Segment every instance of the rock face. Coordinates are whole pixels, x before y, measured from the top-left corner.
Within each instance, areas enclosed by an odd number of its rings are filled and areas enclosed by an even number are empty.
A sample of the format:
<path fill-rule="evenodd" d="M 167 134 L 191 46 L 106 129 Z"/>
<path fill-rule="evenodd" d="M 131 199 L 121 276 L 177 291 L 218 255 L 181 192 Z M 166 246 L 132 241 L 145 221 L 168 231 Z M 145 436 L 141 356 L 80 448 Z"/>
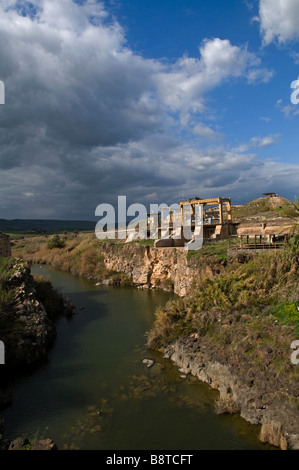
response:
<path fill-rule="evenodd" d="M 207 265 L 200 267 L 196 266 L 192 266 L 188 263 L 187 254 L 184 248 L 176 248 L 160 249 L 149 246 L 115 245 L 107 243 L 102 246 L 101 250 L 106 268 L 112 271 L 122 272 L 132 279 L 133 285 L 140 288 L 160 288 L 170 291 L 174 291 L 177 295 L 182 296 L 187 295 L 191 288 L 194 278 L 212 278 L 217 267 Z"/>
<path fill-rule="evenodd" d="M 44 307 L 37 299 L 33 279 L 30 273 L 30 269 L 27 263 L 16 261 L 11 278 L 7 282 L 7 287 L 14 291 L 14 301 L 12 306 L 5 311 L 1 311 L 0 316 L 1 324 L 5 326 L 1 330 L 1 339 L 5 345 L 5 355 L 4 375 L 10 375 L 16 371 L 38 362 L 46 357 L 49 346 L 53 341 L 56 335 L 56 329 L 54 323 L 50 320 Z M 4 380 L 1 373 L 0 385 L 3 385 L 2 381 Z"/>
<path fill-rule="evenodd" d="M 271 383 L 267 384 L 264 379 L 259 382 L 258 373 L 256 377 L 255 384 L 246 382 L 246 373 L 232 367 L 229 362 L 225 363 L 218 361 L 216 355 L 200 344 L 197 338 L 193 337 L 183 338 L 164 349 L 165 358 L 172 360 L 177 366 L 182 374 L 186 375 L 190 374 L 196 377 L 201 381 L 207 383 L 214 389 L 219 391 L 219 399 L 215 409 L 217 413 L 238 413 L 247 421 L 255 425 L 261 424 L 260 441 L 279 447 L 283 450 L 299 450 L 299 411 L 293 396 L 288 396 L 288 390 L 274 391 Z"/>
<path fill-rule="evenodd" d="M 5 345 L 5 364 L 1 365 L 0 388 L 0 410 L 10 406 L 12 402 L 11 393 L 1 392 L 1 388 L 6 389 L 11 378 L 25 371 L 28 367 L 32 367 L 47 357 L 48 350 L 56 336 L 56 328 L 53 322 L 49 317 L 42 303 L 38 301 L 34 281 L 27 263 L 15 259 L 11 270 L 12 275 L 5 283 L 5 288 L 14 293 L 14 299 L 12 305 L 8 306 L 5 311 L 0 310 L 0 329 L 1 339 Z M 0 450 L 57 450 L 56 444 L 50 439 L 46 439 L 30 441 L 25 438 L 19 438 L 13 441 L 4 440 L 2 436 L 4 421 L 0 419 Z M 66 298 L 64 302 L 65 314 L 71 310 L 70 300 Z"/>
<path fill-rule="evenodd" d="M 41 451 L 45 451 L 58 450 L 57 446 L 51 439 L 47 439 L 37 440 L 32 442 L 25 438 L 18 438 L 12 441 L 0 441 L 1 450 L 18 451 L 34 450 Z"/>
<path fill-rule="evenodd" d="M 28 450 L 58 450 L 57 446 L 52 439 L 44 439 L 29 441 L 29 439 L 22 437 L 17 438 L 12 441 L 5 439 L 3 439 L 2 435 L 4 427 L 4 422 L 0 417 L 0 450 L 23 450 L 21 451 Z"/>

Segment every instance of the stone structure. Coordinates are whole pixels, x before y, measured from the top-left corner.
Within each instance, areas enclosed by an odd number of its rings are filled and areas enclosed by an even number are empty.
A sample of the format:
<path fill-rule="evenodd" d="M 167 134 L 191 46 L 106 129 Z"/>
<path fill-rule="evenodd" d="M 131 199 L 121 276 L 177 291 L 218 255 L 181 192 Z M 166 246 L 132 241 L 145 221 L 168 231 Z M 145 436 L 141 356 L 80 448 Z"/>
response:
<path fill-rule="evenodd" d="M 0 232 L 0 256 L 7 257 L 11 256 L 11 250 L 10 241 L 10 237 Z"/>
<path fill-rule="evenodd" d="M 202 237 L 203 241 L 228 239 L 231 235 L 236 235 L 238 224 L 233 221 L 231 207 L 231 198 L 214 197 L 209 199 L 191 198 L 187 201 L 182 201 L 169 207 L 161 207 L 157 213 L 153 213 L 147 214 L 147 220 L 142 220 L 135 227 L 128 230 L 128 227 L 118 228 L 118 234 L 125 232 L 125 234 L 122 238 L 128 243 L 134 240 L 145 239 L 155 239 L 155 248 L 168 247 L 182 247 L 194 240 Z M 109 235 L 107 231 L 107 237 L 109 240 Z"/>
<path fill-rule="evenodd" d="M 278 194 L 274 193 L 263 193 L 263 196 L 266 197 L 278 197 Z"/>
<path fill-rule="evenodd" d="M 196 222 L 196 213 L 200 206 L 203 210 L 203 240 L 219 240 L 226 239 L 236 234 L 237 224 L 233 222 L 231 210 L 231 198 L 226 198 L 217 197 L 208 199 L 192 198 L 187 201 L 181 201 L 178 209 L 171 211 L 171 208 L 167 209 L 169 214 L 168 219 L 164 217 L 164 221 L 169 222 L 169 234 L 167 229 L 165 235 L 162 227 L 159 234 L 161 236 L 155 243 L 156 247 L 174 246 L 179 247 L 190 241 L 184 238 L 183 226 L 188 226 L 193 234 L 196 234 L 196 230 L 200 230 L 199 226 Z M 190 211 L 190 217 L 188 221 L 184 220 L 184 209 L 188 207 Z M 175 216 L 181 222 L 178 224 L 174 224 Z M 148 223 L 151 223 L 149 218 Z M 176 226 L 176 232 L 174 229 Z"/>
<path fill-rule="evenodd" d="M 293 225 L 269 225 L 266 223 L 259 223 L 261 224 L 248 225 L 244 224 L 237 229 L 237 235 L 240 249 L 271 249 L 282 248 L 289 237 L 292 233 Z"/>

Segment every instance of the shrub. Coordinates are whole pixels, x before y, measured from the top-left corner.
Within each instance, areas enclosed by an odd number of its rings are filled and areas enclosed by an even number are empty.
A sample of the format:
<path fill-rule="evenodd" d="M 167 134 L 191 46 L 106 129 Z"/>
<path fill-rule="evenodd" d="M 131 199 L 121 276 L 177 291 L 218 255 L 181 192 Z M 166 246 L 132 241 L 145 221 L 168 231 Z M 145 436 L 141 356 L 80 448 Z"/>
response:
<path fill-rule="evenodd" d="M 296 302 L 291 304 L 289 303 L 279 305 L 273 314 L 282 324 L 289 325 L 293 325 L 296 327 L 296 331 L 299 332 L 299 301 Z"/>
<path fill-rule="evenodd" d="M 64 300 L 63 296 L 59 292 L 55 290 L 50 282 L 46 280 L 41 276 L 34 276 L 36 295 L 38 300 L 42 303 L 50 319 L 54 320 L 56 317 L 64 312 Z"/>
<path fill-rule="evenodd" d="M 52 239 L 48 242 L 47 246 L 49 249 L 53 249 L 56 248 L 60 249 L 65 247 L 65 241 L 61 239 L 59 235 L 57 234 L 52 237 Z"/>

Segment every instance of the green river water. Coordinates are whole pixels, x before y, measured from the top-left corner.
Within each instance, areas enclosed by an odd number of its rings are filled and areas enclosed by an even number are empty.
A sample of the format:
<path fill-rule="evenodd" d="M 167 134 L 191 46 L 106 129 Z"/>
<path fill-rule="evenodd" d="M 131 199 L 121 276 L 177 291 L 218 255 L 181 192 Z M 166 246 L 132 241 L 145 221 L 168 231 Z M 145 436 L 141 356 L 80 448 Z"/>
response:
<path fill-rule="evenodd" d="M 219 416 L 214 413 L 213 405 L 218 396 L 217 392 L 191 378 L 182 380 L 177 368 L 158 353 L 149 352 L 146 348 L 146 333 L 153 323 L 155 307 L 166 303 L 171 294 L 158 291 L 144 291 L 130 288 L 98 287 L 94 283 L 45 266 L 32 266 L 32 274 L 41 274 L 48 279 L 65 295 L 69 296 L 76 307 L 77 313 L 71 320 L 62 317 L 57 324 L 57 338 L 46 363 L 33 373 L 18 380 L 13 389 L 13 405 L 2 414 L 5 420 L 5 438 L 14 438 L 24 436 L 31 438 L 52 438 L 60 449 L 109 450 L 204 450 L 270 449 L 258 441 L 259 428 L 250 425 L 238 416 Z M 153 368 L 148 368 L 141 362 L 145 358 L 155 359 Z"/>

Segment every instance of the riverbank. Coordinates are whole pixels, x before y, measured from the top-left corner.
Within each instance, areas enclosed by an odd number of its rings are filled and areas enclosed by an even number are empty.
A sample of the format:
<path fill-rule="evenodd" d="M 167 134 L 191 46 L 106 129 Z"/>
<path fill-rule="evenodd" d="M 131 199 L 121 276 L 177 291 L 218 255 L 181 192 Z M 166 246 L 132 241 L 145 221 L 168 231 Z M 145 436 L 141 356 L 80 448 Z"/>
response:
<path fill-rule="evenodd" d="M 282 449 L 299 449 L 299 368 L 291 362 L 291 343 L 299 338 L 299 315 L 296 302 L 299 298 L 298 273 L 298 245 L 293 245 L 283 252 L 269 255 L 257 255 L 246 263 L 238 267 L 231 263 L 220 276 L 197 283 L 189 297 L 168 303 L 166 307 L 157 311 L 155 324 L 148 337 L 148 347 L 162 351 L 165 357 L 173 361 L 184 375 L 192 375 L 219 391 L 219 398 L 215 410 L 220 413 L 238 413 L 249 422 L 255 425 L 261 425 L 260 439 Z"/>
<path fill-rule="evenodd" d="M 60 236 L 61 243 L 60 247 L 51 248 L 51 238 L 46 236 L 16 240 L 12 249 L 14 255 L 34 264 L 46 264 L 58 269 L 69 272 L 74 275 L 93 280 L 100 285 L 112 285 L 131 286 L 143 289 L 160 289 L 174 293 L 182 297 L 187 296 L 192 289 L 194 279 L 211 279 L 224 270 L 226 264 L 228 241 L 218 243 L 215 251 L 215 244 L 202 249 L 205 254 L 203 263 L 194 257 L 187 257 L 187 253 L 184 248 L 157 249 L 150 241 L 123 243 L 116 241 L 100 241 L 96 239 L 95 234 L 64 234 Z"/>
<path fill-rule="evenodd" d="M 10 390 L 12 381 L 28 372 L 33 370 L 47 358 L 48 351 L 52 346 L 56 337 L 55 320 L 61 315 L 71 315 L 74 307 L 59 293 L 53 289 L 52 285 L 41 277 L 32 277 L 29 264 L 18 259 L 10 258 L 0 258 L 0 338 L 4 345 L 4 355 L 5 365 L 1 365 L 0 388 L 0 411 L 12 405 L 12 398 Z M 5 426 L 4 421 L 0 419 L 0 450 L 56 450 L 58 446 L 50 439 L 30 441 L 24 437 L 11 441 L 2 439 L 2 433 Z"/>
<path fill-rule="evenodd" d="M 40 275 L 47 279 L 76 305 L 78 312 L 71 320 L 62 317 L 56 324 L 57 334 L 54 347 L 49 351 L 48 360 L 32 373 L 17 381 L 13 389 L 13 405 L 2 412 L 2 416 L 5 420 L 5 438 L 12 440 L 25 435 L 30 440 L 51 437 L 60 449 L 105 450 L 115 449 L 132 450 L 216 450 L 262 450 L 273 449 L 258 441 L 258 430 L 238 416 L 217 416 L 214 411 L 214 403 L 219 393 L 192 377 L 182 378 L 175 365 L 163 358 L 160 353 L 147 350 L 145 333 L 153 326 L 155 308 L 166 304 L 173 295 L 161 290 L 151 290 L 117 287 L 97 287 L 95 282 L 57 270 L 49 266 L 34 265 L 31 269 L 32 273 Z M 145 359 L 155 363 L 149 368 Z"/>
<path fill-rule="evenodd" d="M 33 278 L 28 263 L 19 259 L 9 258 L 0 258 L 1 288 L 0 328 L 1 340 L 5 346 L 5 365 L 0 378 L 0 387 L 4 387 L 9 379 L 35 366 L 47 357 L 47 352 L 55 340 L 56 334 L 55 321 L 60 315 L 72 313 L 72 306 L 68 304 L 61 294 L 54 290 L 52 286 L 42 278 Z"/>
<path fill-rule="evenodd" d="M 186 254 L 185 250 L 173 249 L 158 250 L 151 246 L 98 241 L 91 234 L 75 236 L 67 235 L 63 248 L 49 249 L 45 238 L 19 241 L 14 249 L 26 259 L 36 263 L 47 263 L 75 274 L 82 275 L 103 285 L 125 284 L 141 288 L 171 290 L 182 298 L 168 303 L 166 307 L 157 310 L 155 323 L 148 336 L 148 347 L 160 351 L 180 368 L 183 375 L 194 375 L 220 392 L 216 410 L 220 413 L 238 413 L 251 424 L 262 425 L 260 439 L 283 449 L 299 449 L 298 367 L 291 363 L 291 343 L 299 337 L 299 319 L 296 302 L 299 298 L 298 275 L 298 239 L 289 244 L 284 251 L 245 257 L 240 265 L 236 259 L 229 259 L 223 242 L 212 244 L 197 253 Z"/>

